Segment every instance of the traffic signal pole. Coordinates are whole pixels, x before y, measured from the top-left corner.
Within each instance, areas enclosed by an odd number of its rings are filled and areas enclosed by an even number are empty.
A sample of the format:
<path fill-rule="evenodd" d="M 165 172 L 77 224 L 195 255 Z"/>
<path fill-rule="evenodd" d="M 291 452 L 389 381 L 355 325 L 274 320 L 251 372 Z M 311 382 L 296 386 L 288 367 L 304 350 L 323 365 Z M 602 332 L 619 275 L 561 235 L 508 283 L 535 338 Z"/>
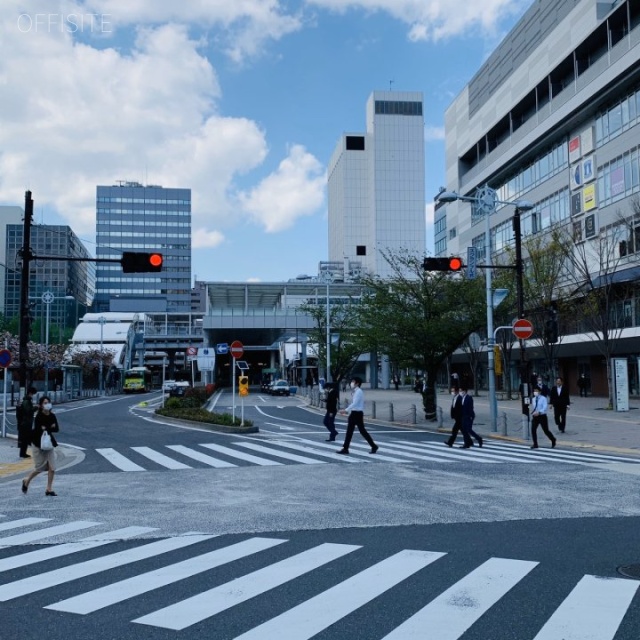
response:
<path fill-rule="evenodd" d="M 22 260 L 20 296 L 20 320 L 19 343 L 19 374 L 20 398 L 25 396 L 27 384 L 27 374 L 29 355 L 28 345 L 30 325 L 29 287 L 30 265 L 32 255 L 30 246 L 31 242 L 31 228 L 33 213 L 32 191 L 25 191 L 25 210 L 23 230 L 23 246 L 19 253 Z"/>

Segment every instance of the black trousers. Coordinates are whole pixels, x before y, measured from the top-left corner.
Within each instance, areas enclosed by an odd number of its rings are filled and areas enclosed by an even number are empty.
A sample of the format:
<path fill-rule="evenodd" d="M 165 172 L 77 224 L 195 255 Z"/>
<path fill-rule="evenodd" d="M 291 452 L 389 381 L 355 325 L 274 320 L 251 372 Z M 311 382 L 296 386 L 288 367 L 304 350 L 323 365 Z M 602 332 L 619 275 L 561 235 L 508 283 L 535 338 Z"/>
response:
<path fill-rule="evenodd" d="M 555 438 L 549 430 L 548 425 L 548 419 L 546 414 L 542 414 L 544 415 L 533 416 L 531 424 L 531 433 L 532 437 L 533 445 L 538 446 L 537 435 L 537 429 L 539 425 L 545 434 L 549 439 L 552 443 L 555 442 Z"/>
<path fill-rule="evenodd" d="M 328 429 L 332 438 L 334 438 L 337 436 L 338 432 L 335 427 L 335 419 L 336 413 L 326 412 L 323 422 L 324 426 Z"/>
<path fill-rule="evenodd" d="M 20 426 L 18 429 L 18 435 L 19 455 L 22 456 L 26 455 L 28 447 L 30 443 L 31 433 L 31 425 L 27 426 Z"/>
<path fill-rule="evenodd" d="M 363 413 L 362 411 L 351 411 L 348 417 L 348 420 L 343 449 L 348 450 L 356 427 L 357 427 L 360 433 L 372 448 L 376 446 L 374 441 L 364 426 Z"/>
<path fill-rule="evenodd" d="M 567 407 L 554 407 L 554 418 L 556 426 L 558 427 L 560 431 L 564 431 L 566 426 L 566 419 Z"/>

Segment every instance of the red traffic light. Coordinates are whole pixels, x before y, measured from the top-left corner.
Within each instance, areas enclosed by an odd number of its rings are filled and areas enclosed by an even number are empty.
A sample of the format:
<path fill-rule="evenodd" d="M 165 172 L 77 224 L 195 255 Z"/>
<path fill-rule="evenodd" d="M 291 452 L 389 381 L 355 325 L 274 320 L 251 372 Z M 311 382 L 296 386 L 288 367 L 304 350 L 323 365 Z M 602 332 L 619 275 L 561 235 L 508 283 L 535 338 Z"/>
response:
<path fill-rule="evenodd" d="M 458 272 L 464 267 L 461 257 L 452 257 L 446 258 L 437 257 L 435 258 L 424 258 L 423 265 L 423 269 L 426 271 L 449 271 Z"/>
<path fill-rule="evenodd" d="M 454 271 L 458 271 L 462 268 L 463 264 L 461 259 L 458 257 L 451 257 L 449 260 L 449 270 Z"/>
<path fill-rule="evenodd" d="M 131 252 L 123 252 L 121 262 L 123 273 L 142 273 L 161 272 L 163 263 L 163 255 L 159 253 Z"/>

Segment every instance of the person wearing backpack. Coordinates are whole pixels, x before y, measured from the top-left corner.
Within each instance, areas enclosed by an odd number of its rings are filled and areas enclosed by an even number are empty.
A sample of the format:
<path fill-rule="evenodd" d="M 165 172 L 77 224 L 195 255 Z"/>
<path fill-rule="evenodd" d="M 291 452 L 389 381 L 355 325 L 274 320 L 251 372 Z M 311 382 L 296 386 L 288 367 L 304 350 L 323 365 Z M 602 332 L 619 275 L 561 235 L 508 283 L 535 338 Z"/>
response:
<path fill-rule="evenodd" d="M 43 471 L 47 471 L 47 484 L 45 492 L 45 496 L 57 496 L 57 492 L 53 491 L 52 485 L 55 473 L 55 449 L 57 443 L 53 434 L 59 432 L 59 425 L 56 417 L 51 410 L 52 406 L 51 401 L 46 395 L 39 400 L 39 408 L 34 421 L 34 428 L 31 434 L 31 440 L 34 462 L 34 469 L 22 482 L 22 493 L 26 495 L 31 480 Z"/>
<path fill-rule="evenodd" d="M 38 410 L 33 403 L 33 398 L 38 391 L 31 385 L 27 390 L 20 406 L 16 408 L 16 417 L 18 425 L 18 433 L 19 455 L 22 458 L 30 458 L 31 456 L 27 453 L 27 449 L 30 443 L 34 413 Z"/>

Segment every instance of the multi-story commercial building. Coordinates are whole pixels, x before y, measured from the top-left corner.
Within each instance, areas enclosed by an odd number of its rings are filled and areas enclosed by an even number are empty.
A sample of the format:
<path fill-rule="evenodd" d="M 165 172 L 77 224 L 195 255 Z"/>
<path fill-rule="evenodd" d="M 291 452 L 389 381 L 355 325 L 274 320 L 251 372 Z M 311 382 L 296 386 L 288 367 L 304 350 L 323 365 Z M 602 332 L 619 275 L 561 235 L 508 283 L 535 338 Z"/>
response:
<path fill-rule="evenodd" d="M 145 186 L 136 182 L 120 182 L 114 186 L 97 186 L 96 218 L 97 258 L 120 258 L 123 251 L 156 251 L 164 254 L 163 267 L 161 273 L 145 273 L 123 274 L 120 264 L 98 263 L 95 311 L 169 312 L 188 313 L 191 307 L 191 190 L 150 185 Z"/>
<path fill-rule="evenodd" d="M 366 133 L 343 133 L 337 145 L 328 168 L 329 262 L 337 265 L 346 264 L 348 272 L 359 263 L 366 272 L 385 277 L 392 274 L 380 250 L 399 251 L 403 249 L 423 256 L 426 248 L 424 126 L 422 94 L 418 92 L 375 91 L 369 98 L 366 109 Z"/>
<path fill-rule="evenodd" d="M 15 270 L 18 266 L 18 256 L 7 254 L 7 237 L 6 233 L 8 224 L 20 224 L 24 218 L 24 210 L 18 206 L 0 206 L 0 313 L 6 314 L 5 302 L 6 294 L 6 274 L 8 270 Z"/>
<path fill-rule="evenodd" d="M 543 233 L 555 225 L 566 225 L 576 243 L 595 243 L 615 230 L 619 234 L 621 216 L 637 231 L 615 245 L 618 281 L 637 279 L 640 223 L 631 206 L 640 193 L 640 4 L 635 0 L 602 1 L 598 0 L 537 0 L 449 107 L 446 114 L 446 189 L 473 197 L 477 188 L 487 185 L 496 190 L 500 201 L 528 200 L 535 208 L 521 216 L 523 238 Z M 459 201 L 435 208 L 435 244 L 437 254 L 466 254 L 466 247 L 476 246 L 481 260 L 487 245 L 484 220 L 469 203 Z M 607 389 L 602 357 L 589 339 L 566 340 L 557 348 L 560 366 L 573 383 L 580 372 L 588 374 L 601 392 Z M 622 302 L 619 314 L 625 328 L 619 343 L 622 355 L 640 354 L 640 295 Z M 497 253 L 514 241 L 512 222 L 514 207 L 500 205 L 490 218 L 492 252 Z M 637 365 L 630 368 L 632 390 L 640 390 Z"/>
<path fill-rule="evenodd" d="M 38 260 L 38 256 L 59 256 L 63 258 L 92 258 L 82 242 L 68 225 L 32 225 L 30 247 L 34 257 L 30 264 L 29 293 L 32 317 L 39 321 L 40 335 L 31 335 L 34 340 L 44 342 L 45 326 L 47 315 L 47 306 L 42 299 L 44 292 L 51 292 L 54 296 L 48 310 L 49 326 L 52 341 L 63 340 L 66 329 L 73 329 L 82 315 L 92 303 L 95 289 L 95 264 L 91 262 L 60 260 Z M 5 249 L 10 268 L 6 270 L 5 285 L 5 313 L 8 318 L 18 317 L 20 313 L 21 268 L 18 253 L 23 246 L 24 228 L 22 223 L 6 225 L 6 240 Z"/>

